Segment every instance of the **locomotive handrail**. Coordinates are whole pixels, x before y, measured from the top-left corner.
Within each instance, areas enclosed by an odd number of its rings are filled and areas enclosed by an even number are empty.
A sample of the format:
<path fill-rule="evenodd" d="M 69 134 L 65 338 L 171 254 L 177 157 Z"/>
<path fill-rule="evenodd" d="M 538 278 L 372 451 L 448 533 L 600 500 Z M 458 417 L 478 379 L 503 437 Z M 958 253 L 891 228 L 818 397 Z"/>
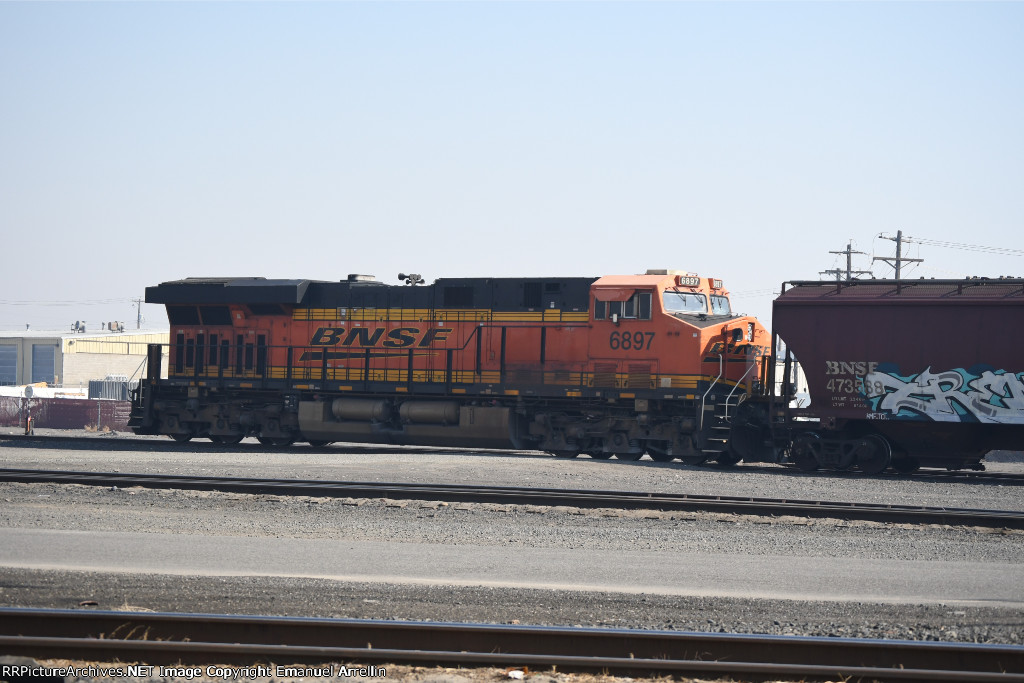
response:
<path fill-rule="evenodd" d="M 746 372 L 741 377 L 733 387 L 726 399 L 724 404 L 725 408 L 725 413 L 724 417 L 728 420 L 729 412 L 729 402 L 736 390 L 741 385 L 743 381 L 755 366 L 754 362 L 751 362 Z"/>
<path fill-rule="evenodd" d="M 701 398 L 700 409 L 698 419 L 698 432 L 703 428 L 703 418 L 706 398 L 711 391 L 721 378 L 724 373 L 724 355 L 720 352 L 719 355 L 720 370 L 718 375 L 711 384 Z"/>

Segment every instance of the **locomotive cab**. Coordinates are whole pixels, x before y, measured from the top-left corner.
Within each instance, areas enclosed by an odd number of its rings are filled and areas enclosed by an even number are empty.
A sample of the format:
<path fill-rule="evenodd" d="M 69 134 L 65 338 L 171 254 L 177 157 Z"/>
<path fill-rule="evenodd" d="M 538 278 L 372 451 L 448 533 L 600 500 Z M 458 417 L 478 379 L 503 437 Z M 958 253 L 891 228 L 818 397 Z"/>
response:
<path fill-rule="evenodd" d="M 769 347 L 769 333 L 755 318 L 734 313 L 721 280 L 678 271 L 652 270 L 643 275 L 602 277 L 592 285 L 592 327 L 590 349 L 596 386 L 614 371 L 624 372 L 626 386 L 650 388 L 656 406 L 690 414 L 673 418 L 689 435 L 682 441 L 676 435 L 670 440 L 647 439 L 648 450 L 654 458 L 662 447 L 669 453 L 681 453 L 692 443 L 692 452 L 676 456 L 688 462 L 700 462 L 711 456 L 723 463 L 737 462 L 744 454 L 727 445 L 734 419 L 745 412 L 739 407 L 751 393 L 760 393 L 765 371 L 762 359 Z"/>

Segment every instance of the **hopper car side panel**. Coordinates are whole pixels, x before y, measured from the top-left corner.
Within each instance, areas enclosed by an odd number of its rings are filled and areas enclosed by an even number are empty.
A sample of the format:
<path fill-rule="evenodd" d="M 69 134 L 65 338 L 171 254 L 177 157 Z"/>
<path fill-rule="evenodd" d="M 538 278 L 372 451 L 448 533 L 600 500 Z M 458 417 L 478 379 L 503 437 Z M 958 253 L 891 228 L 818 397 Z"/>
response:
<path fill-rule="evenodd" d="M 1024 331 L 1024 280 L 925 281 L 860 281 L 853 283 L 793 283 L 774 303 L 774 330 L 800 365 L 806 377 L 811 400 L 809 406 L 787 412 L 786 423 L 798 451 L 814 450 L 821 460 L 824 443 L 846 441 L 847 452 L 869 437 L 880 437 L 873 444 L 889 449 L 898 466 L 928 465 L 958 467 L 976 465 L 986 451 L 998 448 L 1014 449 L 1024 447 L 1024 358 L 1019 341 Z M 832 461 L 820 464 L 843 465 L 840 445 L 833 443 Z M 810 431 L 807 420 L 817 421 L 817 427 Z"/>

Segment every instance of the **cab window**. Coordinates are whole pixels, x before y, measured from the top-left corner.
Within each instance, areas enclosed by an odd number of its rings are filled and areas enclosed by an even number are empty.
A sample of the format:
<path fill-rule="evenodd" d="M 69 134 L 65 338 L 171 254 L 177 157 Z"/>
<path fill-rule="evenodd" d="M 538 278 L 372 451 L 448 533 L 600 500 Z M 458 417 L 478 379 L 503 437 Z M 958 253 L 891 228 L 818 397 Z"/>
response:
<path fill-rule="evenodd" d="M 689 292 L 665 291 L 663 295 L 663 303 L 665 311 L 669 313 L 691 313 L 696 314 L 708 312 L 707 303 L 707 299 L 704 294 Z"/>
<path fill-rule="evenodd" d="M 728 297 L 719 295 L 711 295 L 712 313 L 716 315 L 731 315 L 731 306 Z"/>
<path fill-rule="evenodd" d="M 651 309 L 652 293 L 645 291 L 637 291 L 628 299 L 624 301 L 605 301 L 595 298 L 594 303 L 594 320 L 601 320 L 609 319 L 613 315 L 623 318 L 645 320 L 651 320 Z"/>

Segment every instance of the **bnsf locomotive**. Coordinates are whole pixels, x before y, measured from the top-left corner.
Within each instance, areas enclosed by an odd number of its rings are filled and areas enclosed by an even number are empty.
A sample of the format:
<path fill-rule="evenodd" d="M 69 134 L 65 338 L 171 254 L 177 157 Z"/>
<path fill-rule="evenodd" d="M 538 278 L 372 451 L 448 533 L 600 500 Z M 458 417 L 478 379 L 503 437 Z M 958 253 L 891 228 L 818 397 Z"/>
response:
<path fill-rule="evenodd" d="M 134 396 L 131 426 L 139 434 L 166 434 L 180 441 L 204 436 L 218 443 L 234 443 L 252 434 L 265 444 L 284 446 L 298 440 L 316 444 L 340 441 L 546 450 L 557 455 L 636 460 L 646 453 L 656 460 L 737 462 L 742 455 L 728 444 L 732 419 L 747 396 L 765 396 L 770 336 L 755 318 L 734 314 L 721 280 L 663 269 L 642 275 L 589 278 L 442 278 L 427 286 L 418 275 L 402 276 L 406 284 L 390 285 L 356 274 L 341 282 L 252 278 L 188 279 L 146 288 L 146 302 L 165 304 L 171 328 L 165 380 L 160 346 L 150 346 L 147 376 Z M 765 435 L 748 425 L 743 434 L 750 454 L 765 446 Z"/>

